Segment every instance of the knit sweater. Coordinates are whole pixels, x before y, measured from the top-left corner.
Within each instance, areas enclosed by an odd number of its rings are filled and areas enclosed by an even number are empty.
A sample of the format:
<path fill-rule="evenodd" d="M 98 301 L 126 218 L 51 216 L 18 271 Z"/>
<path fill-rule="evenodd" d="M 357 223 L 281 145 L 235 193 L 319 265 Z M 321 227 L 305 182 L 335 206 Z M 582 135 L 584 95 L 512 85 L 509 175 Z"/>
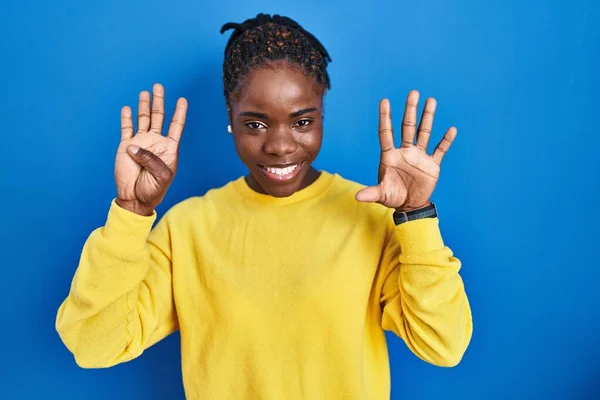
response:
<path fill-rule="evenodd" d="M 157 215 L 141 216 L 111 204 L 105 225 L 92 232 L 85 244 L 68 296 L 59 308 L 55 325 L 63 342 L 73 354 L 78 365 L 85 368 L 105 368 L 139 357 L 143 351 L 176 330 L 180 331 L 184 388 L 187 399 L 369 399 L 388 399 L 390 395 L 390 375 L 385 330 L 395 332 L 416 356 L 438 366 L 454 366 L 461 360 L 472 335 L 471 311 L 459 272 L 461 264 L 442 240 L 437 217 L 394 225 L 390 210 L 380 205 L 356 202 L 354 195 L 363 186 L 324 171 L 313 184 L 284 199 L 253 192 L 243 177 L 172 207 L 153 228 Z"/>

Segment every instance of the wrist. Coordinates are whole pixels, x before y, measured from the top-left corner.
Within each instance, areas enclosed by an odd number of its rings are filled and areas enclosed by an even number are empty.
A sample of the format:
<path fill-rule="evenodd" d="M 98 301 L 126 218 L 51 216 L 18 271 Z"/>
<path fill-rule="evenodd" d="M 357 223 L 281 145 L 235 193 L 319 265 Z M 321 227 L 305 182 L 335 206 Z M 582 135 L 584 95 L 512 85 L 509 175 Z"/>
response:
<path fill-rule="evenodd" d="M 415 207 L 401 207 L 395 208 L 395 211 L 399 213 L 408 212 L 409 212 L 422 209 L 430 206 L 433 203 L 430 201 L 428 201 L 422 205 Z"/>
<path fill-rule="evenodd" d="M 154 207 L 149 207 L 151 206 L 144 205 L 138 201 L 134 200 L 124 200 L 119 198 L 115 198 L 115 203 L 120 207 L 126 210 L 141 216 L 151 216 L 154 212 Z"/>
<path fill-rule="evenodd" d="M 404 207 L 403 211 L 398 211 L 398 210 L 393 213 L 393 220 L 396 225 L 400 225 L 410 221 L 413 221 L 425 218 L 437 218 L 437 209 L 433 202 L 429 202 L 430 205 L 414 209 L 408 210 Z"/>

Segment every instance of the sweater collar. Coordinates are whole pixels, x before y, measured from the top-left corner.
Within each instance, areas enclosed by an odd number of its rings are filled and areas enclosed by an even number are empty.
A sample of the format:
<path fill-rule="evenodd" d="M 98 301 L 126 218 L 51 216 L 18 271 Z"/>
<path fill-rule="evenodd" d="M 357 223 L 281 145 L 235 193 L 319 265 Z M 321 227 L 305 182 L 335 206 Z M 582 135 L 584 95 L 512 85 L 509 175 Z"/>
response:
<path fill-rule="evenodd" d="M 237 192 L 245 198 L 259 204 L 275 206 L 281 206 L 299 202 L 312 199 L 317 197 L 323 193 L 330 186 L 333 181 L 334 175 L 325 171 L 321 171 L 319 177 L 310 185 L 296 192 L 289 197 L 281 198 L 259 193 L 250 188 L 243 176 L 234 181 L 233 185 Z"/>

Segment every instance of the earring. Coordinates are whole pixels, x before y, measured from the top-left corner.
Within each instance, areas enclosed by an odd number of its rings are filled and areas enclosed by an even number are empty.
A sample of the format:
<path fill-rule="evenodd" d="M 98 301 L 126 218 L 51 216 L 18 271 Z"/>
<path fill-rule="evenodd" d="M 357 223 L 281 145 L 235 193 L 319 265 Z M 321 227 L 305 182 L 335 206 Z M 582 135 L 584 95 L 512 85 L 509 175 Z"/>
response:
<path fill-rule="evenodd" d="M 227 129 L 230 134 L 233 133 L 231 125 L 228 125 Z"/>

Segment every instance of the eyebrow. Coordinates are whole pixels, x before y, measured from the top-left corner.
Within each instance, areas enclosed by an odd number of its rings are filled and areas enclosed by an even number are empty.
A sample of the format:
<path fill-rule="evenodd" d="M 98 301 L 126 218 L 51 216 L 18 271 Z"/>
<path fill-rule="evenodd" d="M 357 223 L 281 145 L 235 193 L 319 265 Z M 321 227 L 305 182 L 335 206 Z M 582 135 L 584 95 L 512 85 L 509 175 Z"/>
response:
<path fill-rule="evenodd" d="M 241 116 L 248 116 L 257 118 L 268 119 L 268 115 L 267 114 L 251 111 L 245 111 L 238 114 Z M 293 118 L 312 112 L 319 110 L 316 108 L 305 108 L 307 109 L 302 109 L 291 113 L 289 118 Z"/>
<path fill-rule="evenodd" d="M 268 119 L 268 117 L 266 114 L 262 113 L 255 112 L 249 111 L 245 111 L 238 114 L 241 116 L 248 116 L 257 118 Z"/>
<path fill-rule="evenodd" d="M 293 118 L 312 112 L 317 111 L 317 108 L 307 108 L 305 109 L 299 110 L 294 112 L 290 114 L 290 117 Z"/>

